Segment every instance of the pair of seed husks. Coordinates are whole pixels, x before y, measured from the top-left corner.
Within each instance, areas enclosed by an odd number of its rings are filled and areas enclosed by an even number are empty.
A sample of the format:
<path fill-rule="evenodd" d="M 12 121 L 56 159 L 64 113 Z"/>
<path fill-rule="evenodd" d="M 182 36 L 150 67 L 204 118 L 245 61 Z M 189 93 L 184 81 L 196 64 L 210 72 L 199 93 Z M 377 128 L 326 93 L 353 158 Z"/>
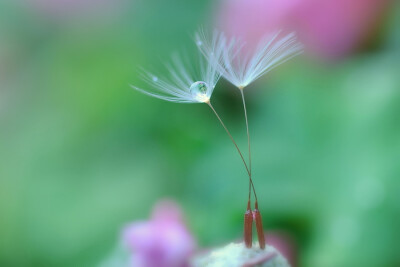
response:
<path fill-rule="evenodd" d="M 249 180 L 249 192 L 247 210 L 244 217 L 244 242 L 249 249 L 252 245 L 252 230 L 253 220 L 255 221 L 260 248 L 265 249 L 265 240 L 262 223 L 261 215 L 258 209 L 258 202 L 251 174 L 251 158 L 250 139 L 244 90 L 248 85 L 277 66 L 302 52 L 303 47 L 298 41 L 294 33 L 284 35 L 279 32 L 267 35 L 254 47 L 246 47 L 244 42 L 234 38 L 228 38 L 222 33 L 215 31 L 210 38 L 202 32 L 195 35 L 196 43 L 203 56 L 200 60 L 200 73 L 189 72 L 194 69 L 187 66 L 176 56 L 172 58 L 172 65 L 167 65 L 171 76 L 169 79 L 161 79 L 149 72 L 143 71 L 142 77 L 153 89 L 146 90 L 133 86 L 133 88 L 145 94 L 171 102 L 184 103 L 206 103 L 214 113 L 229 136 L 241 158 L 248 174 Z M 247 164 L 237 144 L 211 103 L 211 97 L 216 84 L 221 76 L 237 87 L 241 94 L 245 116 L 248 141 L 248 151 L 249 159 Z M 251 212 L 251 191 L 253 191 L 255 199 L 255 209 Z"/>
<path fill-rule="evenodd" d="M 252 239 L 253 233 L 252 235 L 253 220 L 255 221 L 258 239 L 260 249 L 264 249 L 266 244 L 261 215 L 259 210 L 258 209 L 258 204 L 256 201 L 255 206 L 255 210 L 251 211 L 250 201 L 248 201 L 247 209 L 244 216 L 244 241 L 247 248 L 251 248 L 252 246 Z"/>

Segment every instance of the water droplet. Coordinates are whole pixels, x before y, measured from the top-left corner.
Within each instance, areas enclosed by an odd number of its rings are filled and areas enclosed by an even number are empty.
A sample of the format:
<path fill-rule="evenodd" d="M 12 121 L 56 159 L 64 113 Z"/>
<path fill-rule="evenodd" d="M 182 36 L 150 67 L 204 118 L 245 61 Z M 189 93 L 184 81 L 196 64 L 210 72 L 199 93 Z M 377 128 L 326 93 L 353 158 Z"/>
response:
<path fill-rule="evenodd" d="M 197 45 L 200 46 L 202 45 L 202 41 L 197 41 Z"/>
<path fill-rule="evenodd" d="M 190 86 L 190 91 L 193 97 L 200 102 L 206 102 L 209 100 L 208 91 L 209 87 L 208 84 L 202 81 L 197 81 Z"/>
<path fill-rule="evenodd" d="M 158 77 L 154 76 L 152 78 L 153 82 L 157 82 L 158 81 Z"/>

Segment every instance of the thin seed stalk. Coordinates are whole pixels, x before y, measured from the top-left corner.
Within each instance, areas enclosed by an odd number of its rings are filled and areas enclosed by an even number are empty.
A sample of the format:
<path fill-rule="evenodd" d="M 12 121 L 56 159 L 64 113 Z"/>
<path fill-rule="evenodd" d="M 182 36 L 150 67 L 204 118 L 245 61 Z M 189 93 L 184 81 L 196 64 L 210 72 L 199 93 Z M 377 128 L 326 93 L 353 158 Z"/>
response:
<path fill-rule="evenodd" d="M 251 146 L 249 130 L 248 121 L 246 104 L 244 95 L 243 88 L 239 88 L 241 94 L 243 105 L 245 118 L 248 146 L 249 167 L 250 178 L 251 184 L 249 181 L 249 199 L 250 201 L 251 193 L 251 186 L 252 186 L 255 198 L 255 201 L 258 202 L 258 201 L 254 185 L 252 182 L 252 172 L 251 153 Z"/>
<path fill-rule="evenodd" d="M 223 127 L 230 138 L 232 142 L 237 150 L 244 165 L 249 177 L 250 183 L 253 184 L 252 181 L 249 169 L 245 161 L 240 149 L 239 148 L 237 144 L 229 131 L 216 111 L 210 102 L 207 102 L 207 103 L 214 113 L 220 122 Z"/>
<path fill-rule="evenodd" d="M 256 219 L 256 225 L 260 248 L 265 249 L 265 240 L 263 231 L 262 226 L 261 216 L 258 210 L 258 203 L 256 194 L 254 186 L 252 179 L 251 172 L 246 163 L 240 149 L 232 136 L 220 117 L 210 102 L 207 102 L 208 105 L 214 113 L 227 133 L 238 152 L 248 174 L 249 178 L 249 197 L 246 211 L 244 217 L 244 241 L 247 248 L 252 248 L 252 228 L 253 220 Z M 251 208 L 251 204 L 250 200 L 251 192 L 252 187 L 255 197 L 255 209 L 252 213 Z M 246 123 L 247 133 L 248 133 L 247 112 L 245 112 L 246 119 Z M 248 143 L 250 144 L 250 140 L 248 134 Z M 249 154 L 250 152 L 250 146 L 249 144 Z M 244 102 L 244 97 L 242 94 L 243 100 Z M 251 160 L 250 156 L 248 160 Z"/>
<path fill-rule="evenodd" d="M 262 219 L 260 211 L 258 209 L 258 201 L 253 182 L 252 185 L 255 198 L 255 208 L 253 211 L 254 218 L 256 226 L 257 233 L 259 245 L 261 249 L 265 249 L 265 237 L 262 223 Z M 243 88 L 239 88 L 241 95 L 243 104 L 245 119 L 246 125 L 246 129 L 248 141 L 249 164 L 249 168 L 250 176 L 250 178 L 252 174 L 251 171 L 251 150 L 250 139 L 248 121 L 246 104 L 244 95 Z M 249 201 L 250 199 L 251 189 L 249 183 Z"/>

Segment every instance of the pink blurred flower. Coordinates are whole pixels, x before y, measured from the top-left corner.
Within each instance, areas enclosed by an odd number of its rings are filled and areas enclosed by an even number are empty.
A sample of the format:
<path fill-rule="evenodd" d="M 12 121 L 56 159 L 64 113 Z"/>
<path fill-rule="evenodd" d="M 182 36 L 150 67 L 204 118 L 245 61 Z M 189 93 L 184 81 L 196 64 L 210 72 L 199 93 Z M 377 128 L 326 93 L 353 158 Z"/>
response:
<path fill-rule="evenodd" d="M 295 30 L 300 35 L 301 39 L 314 53 L 327 57 L 341 56 L 349 52 L 367 36 L 370 30 L 376 23 L 383 10 L 388 4 L 388 0 L 278 0 L 224 0 L 219 13 L 220 20 L 219 23 L 223 29 L 230 35 L 240 36 L 250 42 L 254 42 L 267 33 L 279 29 L 291 31 Z"/>
<path fill-rule="evenodd" d="M 132 223 L 123 231 L 123 239 L 128 248 L 132 253 L 131 266 L 140 267 L 180 267 L 187 266 L 187 261 L 190 255 L 193 253 L 196 246 L 193 238 L 184 224 L 181 210 L 177 204 L 171 201 L 161 201 L 154 208 L 151 220 Z"/>
<path fill-rule="evenodd" d="M 291 234 L 288 233 L 284 231 L 267 231 L 266 234 L 266 239 L 268 244 L 276 248 L 289 262 L 292 267 L 294 267 L 298 266 L 298 249 L 295 241 Z"/>

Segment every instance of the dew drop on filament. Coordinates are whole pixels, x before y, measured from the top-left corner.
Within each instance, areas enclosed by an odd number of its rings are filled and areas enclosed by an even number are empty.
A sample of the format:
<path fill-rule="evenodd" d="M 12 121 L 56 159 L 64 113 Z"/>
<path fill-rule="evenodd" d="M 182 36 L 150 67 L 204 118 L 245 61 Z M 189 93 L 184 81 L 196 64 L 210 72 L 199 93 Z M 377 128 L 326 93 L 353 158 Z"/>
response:
<path fill-rule="evenodd" d="M 202 81 L 196 81 L 198 82 L 194 82 L 190 87 L 190 92 L 194 98 L 200 102 L 207 102 L 209 99 L 208 92 L 209 88 L 208 84 Z"/>

